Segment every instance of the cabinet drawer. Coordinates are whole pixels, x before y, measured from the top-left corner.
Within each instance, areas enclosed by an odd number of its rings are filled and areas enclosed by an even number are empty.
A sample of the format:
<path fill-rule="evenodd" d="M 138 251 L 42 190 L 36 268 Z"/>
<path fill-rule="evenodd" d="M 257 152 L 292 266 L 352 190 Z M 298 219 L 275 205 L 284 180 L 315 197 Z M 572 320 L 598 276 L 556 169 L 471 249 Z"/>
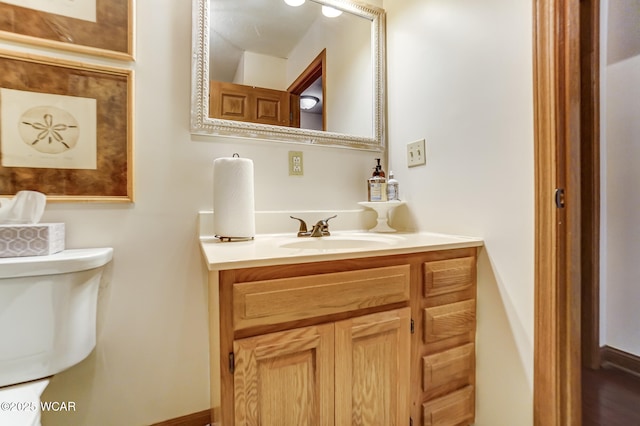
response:
<path fill-rule="evenodd" d="M 467 425 L 473 423 L 475 415 L 474 386 L 468 386 L 460 390 L 439 398 L 427 402 L 423 404 L 423 426 L 450 426 Z"/>
<path fill-rule="evenodd" d="M 431 297 L 454 292 L 466 290 L 472 287 L 475 281 L 475 257 L 465 257 L 438 261 L 424 262 L 424 282 L 423 291 L 424 297 Z"/>
<path fill-rule="evenodd" d="M 453 337 L 475 332 L 475 300 L 468 300 L 466 301 L 428 308 L 424 309 L 424 342 L 428 343 Z"/>
<path fill-rule="evenodd" d="M 423 357 L 423 390 L 430 393 L 440 388 L 450 387 L 457 388 L 471 384 L 474 375 L 475 357 L 475 350 L 473 342 L 465 345 L 431 355 Z"/>
<path fill-rule="evenodd" d="M 268 325 L 386 305 L 410 300 L 410 265 L 400 265 L 396 266 L 316 275 L 240 283 L 233 284 L 233 322 L 235 330 L 261 325 Z"/>

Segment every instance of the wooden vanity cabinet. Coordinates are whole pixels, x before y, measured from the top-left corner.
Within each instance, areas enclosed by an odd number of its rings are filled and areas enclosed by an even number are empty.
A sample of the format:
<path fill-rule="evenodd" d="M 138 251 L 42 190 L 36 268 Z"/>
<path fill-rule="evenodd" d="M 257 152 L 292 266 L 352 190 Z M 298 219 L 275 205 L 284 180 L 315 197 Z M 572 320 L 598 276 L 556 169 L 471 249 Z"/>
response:
<path fill-rule="evenodd" d="M 235 365 L 234 378 L 234 402 L 235 424 L 250 425 L 333 425 L 334 392 L 334 328 L 332 324 L 316 325 L 240 339 L 234 342 Z"/>
<path fill-rule="evenodd" d="M 289 265 L 270 266 L 210 272 L 210 302 L 220 310 L 211 309 L 212 384 L 220 382 L 220 389 L 212 392 L 212 406 L 221 406 L 214 416 L 223 425 L 340 425 L 408 425 L 411 418 L 415 425 L 455 425 L 472 423 L 474 411 L 475 358 L 473 345 L 475 330 L 475 304 L 475 248 Z"/>
<path fill-rule="evenodd" d="M 375 424 L 384 425 L 402 424 L 399 420 L 408 418 L 410 323 L 409 308 L 403 308 L 321 325 L 304 327 L 241 339 L 234 341 L 235 366 L 234 379 L 234 398 L 235 424 L 250 425 L 349 425 L 354 424 L 371 425 Z"/>
<path fill-rule="evenodd" d="M 412 296 L 412 308 L 414 313 L 415 331 L 413 336 L 414 352 L 414 367 L 419 374 L 419 379 L 413 383 L 414 406 L 412 412 L 412 418 L 422 418 L 421 425 L 426 426 L 452 426 L 473 424 L 475 417 L 475 345 L 476 323 L 476 257 L 475 248 L 466 252 L 456 251 L 459 257 L 426 260 L 421 267 L 421 283 Z"/>

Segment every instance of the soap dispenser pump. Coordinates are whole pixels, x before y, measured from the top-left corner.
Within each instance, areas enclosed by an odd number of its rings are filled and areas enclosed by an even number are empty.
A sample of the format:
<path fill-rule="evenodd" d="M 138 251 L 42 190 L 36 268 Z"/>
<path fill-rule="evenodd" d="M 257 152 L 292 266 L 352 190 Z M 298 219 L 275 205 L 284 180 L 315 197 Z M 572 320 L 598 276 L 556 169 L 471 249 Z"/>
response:
<path fill-rule="evenodd" d="M 375 167 L 374 176 L 376 172 L 377 174 L 377 175 L 383 178 L 387 177 L 386 176 L 384 171 L 382 168 L 381 164 L 381 160 L 380 158 L 376 158 L 377 164 Z"/>

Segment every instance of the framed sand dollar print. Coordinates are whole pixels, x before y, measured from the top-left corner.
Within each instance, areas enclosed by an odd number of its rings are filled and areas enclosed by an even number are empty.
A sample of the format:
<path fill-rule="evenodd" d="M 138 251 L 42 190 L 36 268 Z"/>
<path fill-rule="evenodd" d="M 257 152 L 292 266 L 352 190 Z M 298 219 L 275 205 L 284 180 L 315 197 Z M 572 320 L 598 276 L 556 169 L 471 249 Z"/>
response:
<path fill-rule="evenodd" d="M 0 38 L 42 46 L 126 60 L 134 60 L 134 0 L 0 0 Z"/>
<path fill-rule="evenodd" d="M 132 125 L 133 95 L 133 71 L 129 69 L 81 63 L 0 50 L 0 164 L 0 196 L 12 195 L 21 190 L 32 190 L 42 192 L 52 201 L 133 202 Z"/>

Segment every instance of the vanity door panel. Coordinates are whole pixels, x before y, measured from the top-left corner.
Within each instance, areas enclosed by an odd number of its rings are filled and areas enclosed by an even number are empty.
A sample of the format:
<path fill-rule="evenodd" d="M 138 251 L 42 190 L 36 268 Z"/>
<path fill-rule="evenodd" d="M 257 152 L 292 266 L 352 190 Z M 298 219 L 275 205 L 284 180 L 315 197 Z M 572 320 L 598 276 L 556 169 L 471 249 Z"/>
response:
<path fill-rule="evenodd" d="M 370 426 L 383 426 L 406 425 L 409 418 L 410 400 L 409 396 L 410 382 L 410 307 L 340 321 L 335 324 L 336 342 L 336 426 L 349 426 L 353 425 Z"/>
<path fill-rule="evenodd" d="M 334 425 L 334 327 L 332 323 L 273 333 L 234 341 L 235 366 L 234 379 L 235 425 L 247 426 L 298 426 L 302 425 L 317 426 Z"/>

